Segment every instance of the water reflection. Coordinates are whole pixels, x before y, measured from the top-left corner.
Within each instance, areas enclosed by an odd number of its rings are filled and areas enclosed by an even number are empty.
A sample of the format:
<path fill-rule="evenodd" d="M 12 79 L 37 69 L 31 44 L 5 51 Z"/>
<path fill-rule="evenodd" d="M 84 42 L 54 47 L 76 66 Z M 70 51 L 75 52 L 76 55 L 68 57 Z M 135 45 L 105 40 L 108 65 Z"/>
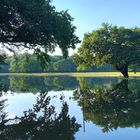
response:
<path fill-rule="evenodd" d="M 83 140 L 81 137 L 86 135 L 89 139 L 93 139 L 94 136 L 99 134 L 98 138 L 101 139 L 101 135 L 105 136 L 109 135 L 111 130 L 118 130 L 118 128 L 124 128 L 128 127 L 135 128 L 140 128 L 140 79 L 134 79 L 126 80 L 115 78 L 91 78 L 57 77 L 40 77 L 12 76 L 10 77 L 2 77 L 0 84 L 0 139 L 6 139 L 10 140 L 17 139 L 43 139 L 48 139 L 52 140 L 56 139 L 79 140 L 78 137 Z M 13 102 L 20 103 L 19 108 L 17 107 L 16 111 L 11 110 L 16 106 L 8 108 Z M 30 109 L 25 110 L 21 106 L 24 106 L 24 102 L 28 98 L 29 103 L 31 99 L 31 107 L 28 107 L 28 102 L 25 106 Z M 22 99 L 24 94 L 24 101 L 22 103 L 18 102 L 17 99 Z M 96 134 L 97 129 L 104 130 Z M 38 97 L 37 98 L 36 102 L 32 101 L 34 97 Z M 83 135 L 84 126 L 87 129 Z M 18 110 L 25 113 L 21 115 Z M 106 135 L 102 132 L 108 132 Z M 117 133 L 120 135 L 117 131 L 112 131 Z M 133 134 L 137 134 L 135 130 Z M 83 128 L 80 129 L 81 125 Z M 12 111 L 14 112 L 12 115 Z"/>
<path fill-rule="evenodd" d="M 137 128 L 140 127 L 140 90 L 137 85 L 137 81 L 133 81 L 123 80 L 119 83 L 110 85 L 110 87 L 101 85 L 97 85 L 97 86 L 93 88 L 89 87 L 89 86 L 85 80 L 83 79 L 81 83 L 81 88 L 74 91 L 74 99 L 78 102 L 79 106 L 81 106 L 84 113 L 84 117 L 86 121 L 92 121 L 93 123 L 102 127 L 103 132 L 107 132 L 114 129 L 128 127 L 133 127 Z"/>
<path fill-rule="evenodd" d="M 30 92 L 34 93 L 42 91 L 43 88 L 44 90 L 44 88 L 48 91 L 54 90 L 53 91 L 67 90 L 71 90 L 76 88 L 77 86 L 78 88 L 78 80 L 77 82 L 76 78 L 64 77 L 35 77 L 21 76 L 17 77 L 19 76 L 13 76 L 9 78 L 10 85 L 9 88 L 14 91 L 17 92 Z"/>
<path fill-rule="evenodd" d="M 48 77 L 26 76 L 12 76 L 8 77 L 6 76 L 4 77 L 5 76 L 1 77 L 2 83 L 6 85 L 6 88 L 15 92 L 19 92 L 18 93 L 22 92 L 26 92 L 26 93 L 30 92 L 35 93 L 40 92 L 43 90 L 41 89 L 46 89 L 46 91 L 56 91 L 69 90 L 73 90 L 79 87 L 81 79 L 82 78 L 68 77 L 64 76 L 54 77 Z M 118 82 L 116 78 L 85 78 L 88 80 L 86 80 L 89 86 L 96 86 L 97 84 L 101 84 L 108 85 L 113 82 L 114 83 Z"/>
<path fill-rule="evenodd" d="M 26 111 L 24 111 L 24 115 L 20 117 L 17 116 L 13 118 L 9 118 L 7 113 L 3 112 L 6 104 L 6 100 L 1 100 L 0 103 L 0 139 L 14 140 L 18 139 L 22 140 L 26 139 L 47 140 L 45 139 L 54 140 L 58 139 L 63 140 L 74 140 L 75 138 L 74 136 L 77 131 L 78 133 L 80 126 L 81 125 L 77 123 L 75 117 L 70 117 L 68 114 L 69 110 L 69 106 L 65 101 L 64 103 L 63 97 L 60 98 L 62 106 L 60 113 L 56 112 L 55 108 L 56 107 L 49 103 L 51 99 L 49 95 L 48 97 L 47 94 L 44 90 L 44 92 L 40 93 L 38 97 L 37 98 L 36 104 L 33 105 L 33 108 Z"/>

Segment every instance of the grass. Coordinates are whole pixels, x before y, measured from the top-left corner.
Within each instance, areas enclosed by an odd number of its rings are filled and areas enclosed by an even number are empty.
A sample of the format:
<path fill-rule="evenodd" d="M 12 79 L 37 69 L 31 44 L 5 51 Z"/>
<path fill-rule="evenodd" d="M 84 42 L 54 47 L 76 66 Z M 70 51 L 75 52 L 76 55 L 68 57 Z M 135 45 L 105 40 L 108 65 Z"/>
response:
<path fill-rule="evenodd" d="M 65 76 L 80 77 L 123 77 L 121 73 L 119 72 L 82 72 L 78 73 L 80 72 L 76 72 L 74 73 L 0 73 L 0 76 Z M 140 77 L 140 72 L 135 72 L 137 73 L 131 72 L 129 72 L 129 76 L 132 77 Z"/>

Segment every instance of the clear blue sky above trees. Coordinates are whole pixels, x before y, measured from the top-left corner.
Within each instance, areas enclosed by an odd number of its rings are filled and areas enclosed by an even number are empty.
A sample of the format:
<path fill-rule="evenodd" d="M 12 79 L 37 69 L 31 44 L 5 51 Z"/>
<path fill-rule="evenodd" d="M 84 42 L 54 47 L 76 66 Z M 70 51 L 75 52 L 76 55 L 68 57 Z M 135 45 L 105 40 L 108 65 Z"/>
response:
<path fill-rule="evenodd" d="M 140 26 L 140 20 L 139 16 L 140 12 L 140 0 L 53 0 L 52 4 L 56 7 L 57 10 L 64 10 L 68 9 L 70 11 L 69 12 L 74 19 L 74 23 L 77 27 L 77 34 L 80 38 L 82 41 L 83 35 L 84 33 L 89 32 L 100 27 L 103 22 L 107 22 L 112 24 L 115 25 L 120 26 L 131 27 Z M 72 52 L 71 50 L 70 55 Z M 59 53 L 59 51 L 56 52 Z"/>

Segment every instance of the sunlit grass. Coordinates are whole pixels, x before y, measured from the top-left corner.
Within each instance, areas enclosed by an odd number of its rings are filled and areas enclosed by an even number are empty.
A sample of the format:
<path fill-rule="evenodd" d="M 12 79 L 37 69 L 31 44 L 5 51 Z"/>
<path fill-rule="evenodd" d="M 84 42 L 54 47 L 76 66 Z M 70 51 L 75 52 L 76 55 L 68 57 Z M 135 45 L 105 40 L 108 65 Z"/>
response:
<path fill-rule="evenodd" d="M 73 73 L 0 73 L 0 76 L 66 76 L 81 77 L 122 77 L 122 74 L 119 72 L 83 72 L 77 73 L 79 72 L 75 73 L 77 72 Z M 131 72 L 129 72 L 129 76 L 132 77 L 140 77 L 140 72 L 135 72 L 137 73 Z"/>

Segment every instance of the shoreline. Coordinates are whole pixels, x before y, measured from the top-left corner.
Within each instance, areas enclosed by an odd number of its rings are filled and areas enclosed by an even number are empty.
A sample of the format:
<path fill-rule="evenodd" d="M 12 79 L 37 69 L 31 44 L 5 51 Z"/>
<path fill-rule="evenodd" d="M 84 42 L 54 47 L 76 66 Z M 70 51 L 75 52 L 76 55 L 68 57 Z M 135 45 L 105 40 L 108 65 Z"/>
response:
<path fill-rule="evenodd" d="M 64 76 L 79 77 L 123 77 L 121 73 L 119 72 L 77 72 L 67 73 L 69 72 L 64 73 L 58 72 L 60 73 L 0 73 L 0 76 Z M 131 72 L 129 72 L 129 77 L 140 77 L 140 72 L 135 72 L 137 73 Z"/>

